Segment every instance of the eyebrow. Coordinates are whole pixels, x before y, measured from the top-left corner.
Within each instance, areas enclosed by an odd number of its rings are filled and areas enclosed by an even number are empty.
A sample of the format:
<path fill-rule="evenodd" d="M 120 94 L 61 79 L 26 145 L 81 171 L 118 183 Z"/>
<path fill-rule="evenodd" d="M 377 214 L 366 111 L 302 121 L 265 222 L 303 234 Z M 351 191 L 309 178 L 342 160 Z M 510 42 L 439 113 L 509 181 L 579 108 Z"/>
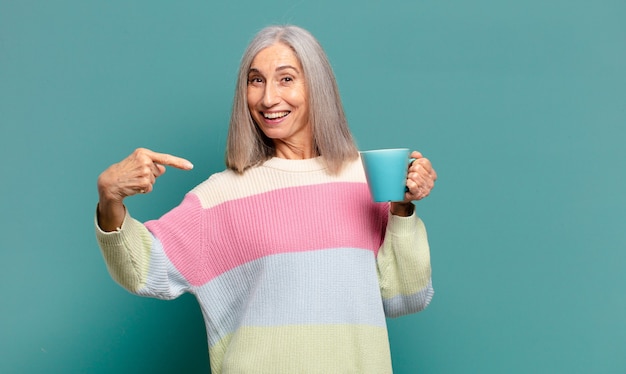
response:
<path fill-rule="evenodd" d="M 277 73 L 279 71 L 290 69 L 292 69 L 298 73 L 300 73 L 300 72 L 296 67 L 289 65 L 282 65 L 276 68 Z M 248 72 L 248 74 L 253 73 L 262 73 L 257 68 L 251 67 Z"/>

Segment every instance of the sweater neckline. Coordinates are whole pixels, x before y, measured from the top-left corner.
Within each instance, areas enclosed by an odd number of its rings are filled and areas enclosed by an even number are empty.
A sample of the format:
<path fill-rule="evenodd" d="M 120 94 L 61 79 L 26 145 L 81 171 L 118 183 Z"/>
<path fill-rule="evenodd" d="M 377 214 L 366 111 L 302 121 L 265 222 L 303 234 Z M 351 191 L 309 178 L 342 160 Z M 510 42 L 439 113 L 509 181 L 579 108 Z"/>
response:
<path fill-rule="evenodd" d="M 289 172 L 304 172 L 317 171 L 326 169 L 326 166 L 321 156 L 307 159 L 287 159 L 276 157 L 271 158 L 263 163 L 262 166 Z"/>

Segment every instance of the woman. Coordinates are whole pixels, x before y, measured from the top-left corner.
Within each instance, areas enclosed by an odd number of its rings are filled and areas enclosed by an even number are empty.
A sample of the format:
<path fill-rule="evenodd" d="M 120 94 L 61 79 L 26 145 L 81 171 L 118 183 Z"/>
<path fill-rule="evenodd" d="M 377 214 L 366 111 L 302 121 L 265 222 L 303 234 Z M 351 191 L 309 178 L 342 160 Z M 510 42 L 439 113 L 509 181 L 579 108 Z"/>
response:
<path fill-rule="evenodd" d="M 429 161 L 416 151 L 410 156 L 417 159 L 409 168 L 405 201 L 379 205 L 371 201 L 356 147 L 349 131 L 330 64 L 318 42 L 306 31 L 295 26 L 269 27 L 258 33 L 247 49 L 241 61 L 228 136 L 225 171 L 215 174 L 188 193 L 180 205 L 159 219 L 142 224 L 129 216 L 122 199 L 135 194 L 151 192 L 156 178 L 165 171 L 165 165 L 185 169 L 193 167 L 189 161 L 174 156 L 140 149 L 103 172 L 98 179 L 97 237 L 112 277 L 132 293 L 170 300 L 187 291 L 195 295 L 201 307 L 207 332 L 212 373 L 392 373 L 385 318 L 423 310 L 433 297 L 428 243 L 424 226 L 415 213 L 412 201 L 425 198 L 433 187 L 436 175 Z"/>

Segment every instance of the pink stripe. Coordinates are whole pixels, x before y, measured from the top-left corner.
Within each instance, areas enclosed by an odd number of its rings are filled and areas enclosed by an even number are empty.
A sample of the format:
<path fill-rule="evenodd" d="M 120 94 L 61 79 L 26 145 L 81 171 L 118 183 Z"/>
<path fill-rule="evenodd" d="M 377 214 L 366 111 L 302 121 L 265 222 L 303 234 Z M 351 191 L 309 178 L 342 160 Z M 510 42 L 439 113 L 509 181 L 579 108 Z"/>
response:
<path fill-rule="evenodd" d="M 162 243 L 169 258 L 180 272 L 193 285 L 201 285 L 226 271 L 261 257 L 274 254 L 336 248 L 361 248 L 372 251 L 376 254 L 382 242 L 388 209 L 387 204 L 373 204 L 365 183 L 330 183 L 320 185 L 286 188 L 227 202 L 202 211 L 200 217 L 201 227 L 196 227 L 200 232 L 186 231 L 187 239 L 193 239 L 194 243 L 160 229 L 166 222 L 161 221 L 192 223 L 200 204 L 196 197 L 191 205 L 184 203 L 159 221 L 149 226 Z M 207 241 L 198 254 L 198 241 L 201 237 Z M 194 195 L 189 194 L 186 201 Z"/>

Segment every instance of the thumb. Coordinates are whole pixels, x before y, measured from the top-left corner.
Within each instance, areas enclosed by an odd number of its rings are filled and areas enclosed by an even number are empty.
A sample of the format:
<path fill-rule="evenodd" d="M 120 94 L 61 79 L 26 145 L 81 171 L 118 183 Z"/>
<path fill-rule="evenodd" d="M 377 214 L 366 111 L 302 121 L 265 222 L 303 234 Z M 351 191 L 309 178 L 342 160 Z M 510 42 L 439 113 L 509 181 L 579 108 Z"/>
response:
<path fill-rule="evenodd" d="M 417 151 L 413 150 L 410 156 L 411 158 L 420 159 L 418 158 L 423 158 L 423 156 L 421 152 Z"/>
<path fill-rule="evenodd" d="M 154 175 L 157 176 L 157 177 L 163 175 L 166 171 L 166 167 L 163 165 L 159 163 L 156 163 L 154 164 L 157 170 L 157 173 Z"/>

